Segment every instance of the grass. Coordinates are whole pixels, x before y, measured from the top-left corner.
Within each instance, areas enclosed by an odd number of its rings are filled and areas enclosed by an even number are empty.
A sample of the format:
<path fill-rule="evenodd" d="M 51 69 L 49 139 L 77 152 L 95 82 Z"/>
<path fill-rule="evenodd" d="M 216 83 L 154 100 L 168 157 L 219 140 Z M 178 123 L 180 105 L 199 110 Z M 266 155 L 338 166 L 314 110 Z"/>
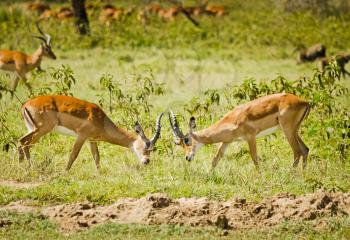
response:
<path fill-rule="evenodd" d="M 76 83 L 70 90 L 76 97 L 98 103 L 103 99 L 105 112 L 123 127 L 132 130 L 133 122 L 129 118 L 138 119 L 146 126 L 153 126 L 156 115 L 170 107 L 176 112 L 185 131 L 190 114 L 185 109 L 205 99 L 204 92 L 209 89 L 216 89 L 221 99 L 219 106 L 212 104 L 207 112 L 195 112 L 199 119 L 199 129 L 208 126 L 237 104 L 237 98 L 231 105 L 225 101 L 227 95 L 232 96 L 232 85 L 241 84 L 245 79 L 252 78 L 268 83 L 281 74 L 288 79 L 294 80 L 302 76 L 310 77 L 316 64 L 296 65 L 294 48 L 300 44 L 326 43 L 330 53 L 349 50 L 345 44 L 350 38 L 346 29 L 350 15 L 317 17 L 308 13 L 282 14 L 276 10 L 266 11 L 269 1 L 262 1 L 254 6 L 246 1 L 238 1 L 236 5 L 232 5 L 230 15 L 223 18 L 201 17 L 202 29 L 197 29 L 180 16 L 175 22 L 165 23 L 153 19 L 146 32 L 134 19 L 108 27 L 103 27 L 96 21 L 92 21 L 92 36 L 84 38 L 77 36 L 69 22 L 58 23 L 54 20 L 43 22 L 43 28 L 54 36 L 54 50 L 59 59 L 55 61 L 44 59 L 42 67 L 48 71 L 42 75 L 34 75 L 29 79 L 36 91 L 49 87 L 55 90 L 55 83 L 49 73 L 55 71 L 63 64 L 73 69 Z M 133 153 L 126 149 L 104 143 L 99 144 L 102 169 L 101 174 L 96 171 L 89 149 L 85 145 L 69 174 L 64 171 L 74 139 L 54 134 L 46 135 L 31 150 L 34 166 L 29 172 L 26 168 L 28 163 L 18 163 L 15 148 L 2 152 L 0 158 L 0 178 L 25 182 L 42 182 L 41 186 L 31 189 L 18 189 L 0 186 L 0 205 L 16 200 L 29 199 L 35 204 L 42 205 L 89 200 L 99 204 L 108 204 L 122 197 L 139 197 L 151 192 L 166 192 L 172 197 L 207 197 L 215 199 L 228 199 L 237 195 L 255 201 L 282 192 L 290 192 L 298 195 L 309 192 L 321 187 L 328 189 L 348 192 L 350 188 L 350 163 L 348 154 L 342 159 L 339 154 L 340 137 L 335 134 L 328 137 L 325 129 L 330 126 L 336 128 L 337 134 L 342 130 L 334 113 L 329 117 L 316 107 L 302 127 L 302 137 L 311 150 L 307 171 L 291 169 L 292 152 L 283 135 L 279 134 L 258 140 L 258 152 L 262 160 L 260 174 L 255 169 L 245 143 L 233 143 L 215 170 L 210 172 L 211 160 L 215 153 L 215 146 L 203 147 L 191 163 L 185 162 L 183 150 L 173 144 L 169 123 L 164 119 L 161 139 L 158 143 L 158 150 L 154 152 L 149 166 L 141 167 Z M 216 229 L 196 229 L 183 227 L 119 225 L 107 224 L 87 232 L 73 235 L 67 238 L 92 238 L 99 236 L 122 238 L 123 234 L 135 239 L 141 238 L 218 238 L 221 232 Z M 105 73 L 112 74 L 114 82 L 119 85 L 123 92 L 134 96 L 140 89 L 135 81 L 135 76 L 148 77 L 151 71 L 154 77 L 153 82 L 161 85 L 164 91 L 163 95 L 152 94 L 146 101 L 151 104 L 150 120 L 142 110 L 139 115 L 131 114 L 124 109 L 114 108 L 111 114 L 108 109 L 108 92 L 100 86 L 99 79 Z M 34 20 L 17 3 L 13 12 L 0 4 L 0 47 L 33 52 L 38 45 L 25 30 L 25 20 Z M 345 219 L 329 219 L 332 227 L 320 234 L 308 224 L 286 223 L 270 230 L 229 233 L 238 238 L 259 238 L 267 236 L 290 239 L 306 236 L 311 239 L 330 239 L 334 236 L 349 237 L 349 222 Z M 49 220 L 30 215 L 19 216 L 8 213 L 2 213 L 19 223 L 0 229 L 3 238 L 29 237 L 65 238 Z M 17 101 L 12 101 L 7 95 L 1 99 L 0 113 L 10 133 L 1 128 L 1 146 L 12 138 L 16 140 L 27 132 L 19 111 L 21 104 Z M 338 109 L 349 109 L 349 93 L 335 99 Z M 22 102 L 28 99 L 27 89 L 20 83 L 17 93 Z M 1 73 L 2 80 L 9 86 L 12 77 Z M 340 84 L 349 87 L 348 78 Z M 22 227 L 23 221 L 30 223 L 28 228 Z M 151 134 L 151 128 L 146 128 L 146 134 Z M 339 111 L 340 118 L 345 116 Z"/>

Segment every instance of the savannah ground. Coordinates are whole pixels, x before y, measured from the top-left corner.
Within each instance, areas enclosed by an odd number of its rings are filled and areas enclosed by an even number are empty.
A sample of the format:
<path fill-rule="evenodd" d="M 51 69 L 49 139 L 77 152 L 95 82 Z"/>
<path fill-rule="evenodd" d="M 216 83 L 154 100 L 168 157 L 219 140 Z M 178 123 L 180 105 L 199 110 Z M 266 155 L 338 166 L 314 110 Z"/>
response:
<path fill-rule="evenodd" d="M 236 105 L 263 94 L 264 90 L 258 83 L 265 82 L 273 92 L 272 80 L 285 79 L 292 81 L 303 78 L 310 79 L 316 74 L 315 63 L 297 65 L 295 48 L 301 44 L 309 45 L 320 42 L 327 46 L 328 55 L 349 50 L 350 34 L 348 30 L 350 14 L 339 12 L 314 13 L 310 12 L 286 12 L 275 5 L 275 1 L 221 1 L 217 3 L 228 6 L 229 15 L 221 17 L 198 17 L 202 27 L 196 28 L 182 16 L 178 16 L 174 22 L 164 22 L 153 16 L 144 28 L 133 16 L 106 27 L 97 21 L 98 12 L 90 14 L 91 36 L 79 37 L 70 19 L 62 22 L 52 19 L 40 23 L 43 29 L 53 36 L 53 50 L 59 58 L 55 61 L 44 59 L 42 66 L 44 73 L 34 72 L 29 79 L 36 95 L 63 93 L 101 104 L 106 113 L 119 125 L 132 131 L 135 120 L 147 127 L 146 134 L 150 136 L 157 114 L 170 108 L 177 114 L 183 131 L 187 132 L 188 119 L 192 115 L 197 116 L 199 129 L 209 126 Z M 245 142 L 233 143 L 214 171 L 210 171 L 211 159 L 215 153 L 215 146 L 208 146 L 201 149 L 191 163 L 186 162 L 183 150 L 173 144 L 170 126 L 165 117 L 162 122 L 162 134 L 149 166 L 140 166 L 136 157 L 129 150 L 105 143 L 99 144 L 102 171 L 98 173 L 87 145 L 83 148 L 69 173 L 64 172 L 74 138 L 55 134 L 46 135 L 31 150 L 34 167 L 27 171 L 27 162 L 19 163 L 14 143 L 27 132 L 20 113 L 21 103 L 32 97 L 24 85 L 20 83 L 16 93 L 19 99 L 11 100 L 9 94 L 3 89 L 0 102 L 1 140 L 2 149 L 0 160 L 0 205 L 4 206 L 12 202 L 21 201 L 32 206 L 46 207 L 59 204 L 89 201 L 99 205 L 108 205 L 124 197 L 141 198 L 150 193 L 165 193 L 172 198 L 191 197 L 206 197 L 213 200 L 227 200 L 237 196 L 251 202 L 257 202 L 280 193 L 288 192 L 299 196 L 323 188 L 328 191 L 349 192 L 350 185 L 349 138 L 349 94 L 345 91 L 337 96 L 333 93 L 323 93 L 316 84 L 309 87 L 313 95 L 306 94 L 302 97 L 314 103 L 313 109 L 301 128 L 301 135 L 310 150 L 307 170 L 292 169 L 292 152 L 282 132 L 258 140 L 258 151 L 261 161 L 261 171 L 256 172 Z M 42 215 L 34 213 L 19 214 L 7 211 L 0 211 L 0 220 L 9 220 L 12 224 L 0 226 L 0 236 L 5 239 L 12 238 L 70 238 L 74 239 L 115 238 L 143 238 L 205 239 L 222 237 L 222 230 L 214 227 L 198 227 L 163 225 L 148 226 L 131 224 L 103 224 L 82 232 L 66 234 L 61 232 L 58 226 Z M 286 221 L 272 227 L 228 232 L 227 238 L 259 239 L 264 238 L 291 239 L 295 238 L 318 239 L 350 239 L 350 224 L 347 216 L 328 216 L 321 219 L 327 222 L 323 228 L 315 228 L 312 221 Z M 30 23 L 33 32 L 36 17 L 24 9 L 24 2 L 5 1 L 0 4 L 0 48 L 21 50 L 31 54 L 36 49 L 39 43 L 31 38 L 25 23 Z M 13 76 L 1 71 L 1 86 L 10 86 Z M 334 81 L 347 90 L 350 83 L 348 78 Z M 136 5 L 137 1 L 117 2 L 123 6 Z M 240 90 L 250 94 L 238 97 Z M 107 89 L 108 85 L 114 88 L 111 94 Z M 57 7 L 68 3 L 52 3 Z M 290 88 L 284 91 L 301 91 Z M 70 85 L 74 77 L 75 84 Z"/>

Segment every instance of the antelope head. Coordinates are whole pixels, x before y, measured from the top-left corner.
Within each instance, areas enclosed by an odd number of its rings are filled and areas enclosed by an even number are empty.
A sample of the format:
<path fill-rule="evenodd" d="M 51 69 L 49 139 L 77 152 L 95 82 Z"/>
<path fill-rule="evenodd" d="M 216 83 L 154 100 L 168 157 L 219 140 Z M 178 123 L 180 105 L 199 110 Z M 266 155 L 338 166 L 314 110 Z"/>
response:
<path fill-rule="evenodd" d="M 43 51 L 43 55 L 47 57 L 52 59 L 56 59 L 56 55 L 53 52 L 51 46 L 51 37 L 50 35 L 43 32 L 40 28 L 38 22 L 36 22 L 36 26 L 38 31 L 40 34 L 41 35 L 34 35 L 32 36 L 42 41 L 41 46 L 41 47 Z"/>
<path fill-rule="evenodd" d="M 148 164 L 150 161 L 150 153 L 156 149 L 155 145 L 160 136 L 161 128 L 161 120 L 164 114 L 165 113 L 161 113 L 158 117 L 156 123 L 156 130 L 154 136 L 150 139 L 146 136 L 141 126 L 137 121 L 135 124 L 135 132 L 136 132 L 138 136 L 134 143 L 132 148 L 135 153 L 139 159 L 143 164 Z"/>
<path fill-rule="evenodd" d="M 178 122 L 176 116 L 171 109 L 170 111 L 169 109 L 169 120 L 172 130 L 174 138 L 174 143 L 184 148 L 186 157 L 185 157 L 187 161 L 191 161 L 194 157 L 196 152 L 202 145 L 203 144 L 199 142 L 194 139 L 191 135 L 192 134 L 196 127 L 195 121 L 194 117 L 191 117 L 189 125 L 189 133 L 185 134 L 182 132 L 178 124 Z"/>

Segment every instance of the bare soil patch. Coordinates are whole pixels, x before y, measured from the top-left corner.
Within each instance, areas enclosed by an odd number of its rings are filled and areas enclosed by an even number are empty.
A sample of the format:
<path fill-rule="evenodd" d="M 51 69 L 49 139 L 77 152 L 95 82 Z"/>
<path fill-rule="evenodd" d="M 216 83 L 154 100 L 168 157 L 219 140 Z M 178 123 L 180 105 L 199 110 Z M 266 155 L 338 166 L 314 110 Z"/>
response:
<path fill-rule="evenodd" d="M 238 229 L 261 228 L 272 226 L 280 223 L 286 220 L 298 221 L 303 220 L 313 220 L 331 216 L 348 216 L 350 213 L 350 193 L 333 193 L 322 191 L 297 197 L 292 194 L 281 194 L 265 199 L 258 203 L 247 203 L 245 199 L 235 198 L 224 202 L 210 200 L 206 198 L 188 198 L 172 199 L 163 194 L 152 194 L 139 199 L 122 199 L 109 206 L 95 206 L 92 202 L 87 202 L 68 204 L 45 208 L 40 212 L 59 224 L 63 231 L 74 231 L 88 228 L 108 221 L 116 223 L 136 223 L 149 225 L 154 224 L 171 224 L 195 226 L 216 226 L 225 229 Z"/>
<path fill-rule="evenodd" d="M 40 207 L 36 206 L 32 206 L 30 201 L 22 200 L 18 201 L 12 202 L 7 205 L 3 206 L 0 206 L 0 210 L 3 211 L 12 211 L 20 213 L 40 212 Z"/>
<path fill-rule="evenodd" d="M 33 183 L 28 182 L 24 182 L 24 183 L 11 180 L 0 180 L 0 186 L 3 186 L 17 188 L 22 188 L 27 189 L 36 187 L 40 185 L 41 185 L 41 183 L 37 183 L 33 182 Z"/>

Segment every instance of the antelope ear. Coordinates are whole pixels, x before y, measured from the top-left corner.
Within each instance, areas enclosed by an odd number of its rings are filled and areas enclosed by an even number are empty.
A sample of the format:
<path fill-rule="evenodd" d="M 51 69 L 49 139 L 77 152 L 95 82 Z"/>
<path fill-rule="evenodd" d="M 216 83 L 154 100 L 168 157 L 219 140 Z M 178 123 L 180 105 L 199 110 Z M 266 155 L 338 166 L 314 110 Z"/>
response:
<path fill-rule="evenodd" d="M 195 129 L 196 127 L 195 117 L 194 119 L 193 115 L 190 119 L 189 125 L 190 129 Z"/>
<path fill-rule="evenodd" d="M 143 130 L 141 126 L 138 121 L 136 121 L 134 127 L 136 133 L 139 134 L 142 132 L 143 132 Z"/>
<path fill-rule="evenodd" d="M 134 128 L 135 128 L 135 132 L 141 137 L 144 142 L 148 143 L 149 141 L 145 134 L 144 133 L 144 132 L 140 124 L 138 123 L 140 122 L 136 122 Z"/>

